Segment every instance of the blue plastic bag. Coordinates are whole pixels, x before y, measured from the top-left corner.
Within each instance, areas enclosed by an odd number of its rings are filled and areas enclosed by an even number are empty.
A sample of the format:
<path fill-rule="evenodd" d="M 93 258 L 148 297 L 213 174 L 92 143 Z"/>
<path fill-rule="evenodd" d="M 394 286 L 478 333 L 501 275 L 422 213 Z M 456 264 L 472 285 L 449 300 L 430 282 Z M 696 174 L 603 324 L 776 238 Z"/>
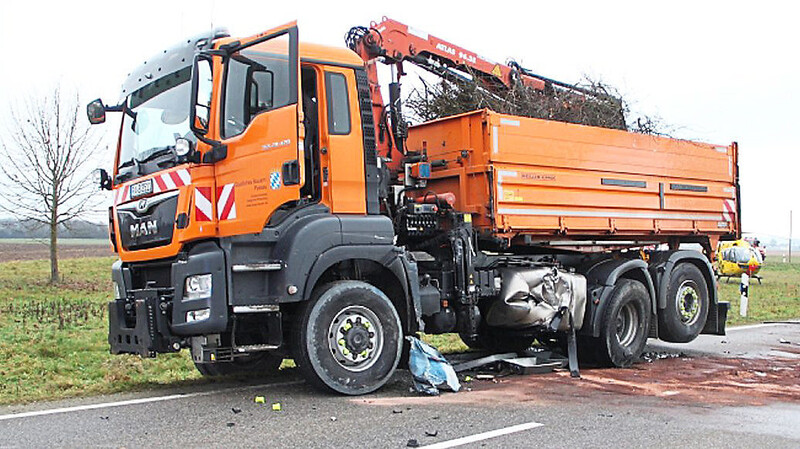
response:
<path fill-rule="evenodd" d="M 448 388 L 454 392 L 458 392 L 461 386 L 457 376 L 454 370 L 450 364 L 438 350 L 414 337 L 408 335 L 406 338 L 410 343 L 411 347 L 410 350 L 409 367 L 413 377 L 413 384 L 416 391 L 432 395 L 439 395 L 439 388 Z"/>

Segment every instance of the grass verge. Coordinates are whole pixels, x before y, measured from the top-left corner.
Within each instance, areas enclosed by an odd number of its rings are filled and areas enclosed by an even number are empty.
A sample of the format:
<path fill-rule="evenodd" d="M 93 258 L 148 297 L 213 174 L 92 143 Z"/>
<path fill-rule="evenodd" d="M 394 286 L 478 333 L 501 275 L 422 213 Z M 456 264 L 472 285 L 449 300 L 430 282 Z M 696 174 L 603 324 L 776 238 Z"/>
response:
<path fill-rule="evenodd" d="M 57 287 L 47 285 L 48 261 L 43 260 L 0 263 L 0 404 L 8 404 L 147 389 L 167 385 L 208 382 L 195 369 L 186 351 L 179 354 L 161 355 L 154 359 L 142 359 L 137 356 L 113 356 L 108 353 L 106 303 L 111 297 L 110 266 L 114 258 L 86 258 L 65 260 L 60 263 L 65 282 Z M 727 325 L 735 325 L 800 317 L 800 264 L 769 264 L 762 269 L 763 284 L 754 283 L 750 289 L 750 310 L 747 319 L 738 315 L 739 294 L 737 281 L 721 282 L 719 287 L 720 299 L 732 302 Z M 445 353 L 461 352 L 467 349 L 456 334 L 423 336 L 426 340 Z M 293 366 L 288 359 L 283 366 Z"/>

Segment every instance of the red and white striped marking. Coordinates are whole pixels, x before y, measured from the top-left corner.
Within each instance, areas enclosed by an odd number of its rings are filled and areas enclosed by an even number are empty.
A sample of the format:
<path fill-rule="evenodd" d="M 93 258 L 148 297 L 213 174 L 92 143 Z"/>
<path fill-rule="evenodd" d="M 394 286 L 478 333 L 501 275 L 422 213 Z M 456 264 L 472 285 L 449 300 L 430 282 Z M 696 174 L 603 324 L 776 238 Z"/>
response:
<path fill-rule="evenodd" d="M 120 188 L 116 189 L 113 194 L 113 204 L 116 205 L 125 202 L 130 198 L 128 198 L 129 186 L 125 185 Z"/>
<path fill-rule="evenodd" d="M 213 214 L 212 207 L 211 187 L 196 187 L 195 190 L 194 200 L 195 208 L 195 220 L 198 222 L 205 222 L 212 221 Z"/>
<path fill-rule="evenodd" d="M 170 190 L 191 184 L 191 177 L 187 169 L 181 169 L 165 173 L 159 174 L 153 177 L 154 186 L 153 187 L 153 192 L 158 193 Z"/>
<path fill-rule="evenodd" d="M 730 199 L 726 199 L 723 203 L 723 216 L 724 220 L 729 221 L 733 221 L 735 214 L 735 204 L 734 200 Z"/>
<path fill-rule="evenodd" d="M 153 193 L 159 193 L 190 185 L 192 181 L 190 173 L 187 169 L 180 169 L 169 172 L 157 174 L 152 177 L 153 187 Z M 130 185 L 147 180 L 148 178 L 133 181 L 114 191 L 114 206 L 130 200 Z"/>
<path fill-rule="evenodd" d="M 216 191 L 217 197 L 217 212 L 219 220 L 231 220 L 236 218 L 235 193 L 234 185 L 233 183 L 227 184 L 221 187 L 217 187 Z"/>

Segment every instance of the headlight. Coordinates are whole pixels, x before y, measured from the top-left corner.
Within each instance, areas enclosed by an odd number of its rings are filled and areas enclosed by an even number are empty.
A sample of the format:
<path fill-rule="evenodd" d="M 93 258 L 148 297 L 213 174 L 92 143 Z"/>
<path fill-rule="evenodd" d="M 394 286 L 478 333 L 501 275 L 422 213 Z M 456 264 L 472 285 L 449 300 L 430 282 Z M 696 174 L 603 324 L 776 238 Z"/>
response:
<path fill-rule="evenodd" d="M 180 157 L 186 156 L 190 152 L 191 148 L 191 143 L 187 139 L 181 138 L 177 138 L 174 148 L 176 154 Z"/>
<path fill-rule="evenodd" d="M 207 298 L 211 296 L 212 288 L 212 274 L 203 274 L 201 275 L 195 275 L 187 277 L 185 283 L 185 293 L 184 298 L 189 300 Z"/>
<path fill-rule="evenodd" d="M 186 322 L 193 322 L 205 320 L 210 317 L 210 308 L 198 309 L 200 310 L 188 311 L 186 314 Z"/>

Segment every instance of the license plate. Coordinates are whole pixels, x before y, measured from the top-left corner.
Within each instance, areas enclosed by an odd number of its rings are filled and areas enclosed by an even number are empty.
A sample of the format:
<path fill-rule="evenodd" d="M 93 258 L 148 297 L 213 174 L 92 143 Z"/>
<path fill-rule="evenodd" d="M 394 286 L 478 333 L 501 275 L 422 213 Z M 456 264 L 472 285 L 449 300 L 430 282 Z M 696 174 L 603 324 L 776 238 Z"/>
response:
<path fill-rule="evenodd" d="M 130 195 L 131 199 L 133 199 L 152 193 L 153 189 L 152 183 L 152 179 L 148 179 L 148 180 L 134 184 L 130 188 Z"/>

